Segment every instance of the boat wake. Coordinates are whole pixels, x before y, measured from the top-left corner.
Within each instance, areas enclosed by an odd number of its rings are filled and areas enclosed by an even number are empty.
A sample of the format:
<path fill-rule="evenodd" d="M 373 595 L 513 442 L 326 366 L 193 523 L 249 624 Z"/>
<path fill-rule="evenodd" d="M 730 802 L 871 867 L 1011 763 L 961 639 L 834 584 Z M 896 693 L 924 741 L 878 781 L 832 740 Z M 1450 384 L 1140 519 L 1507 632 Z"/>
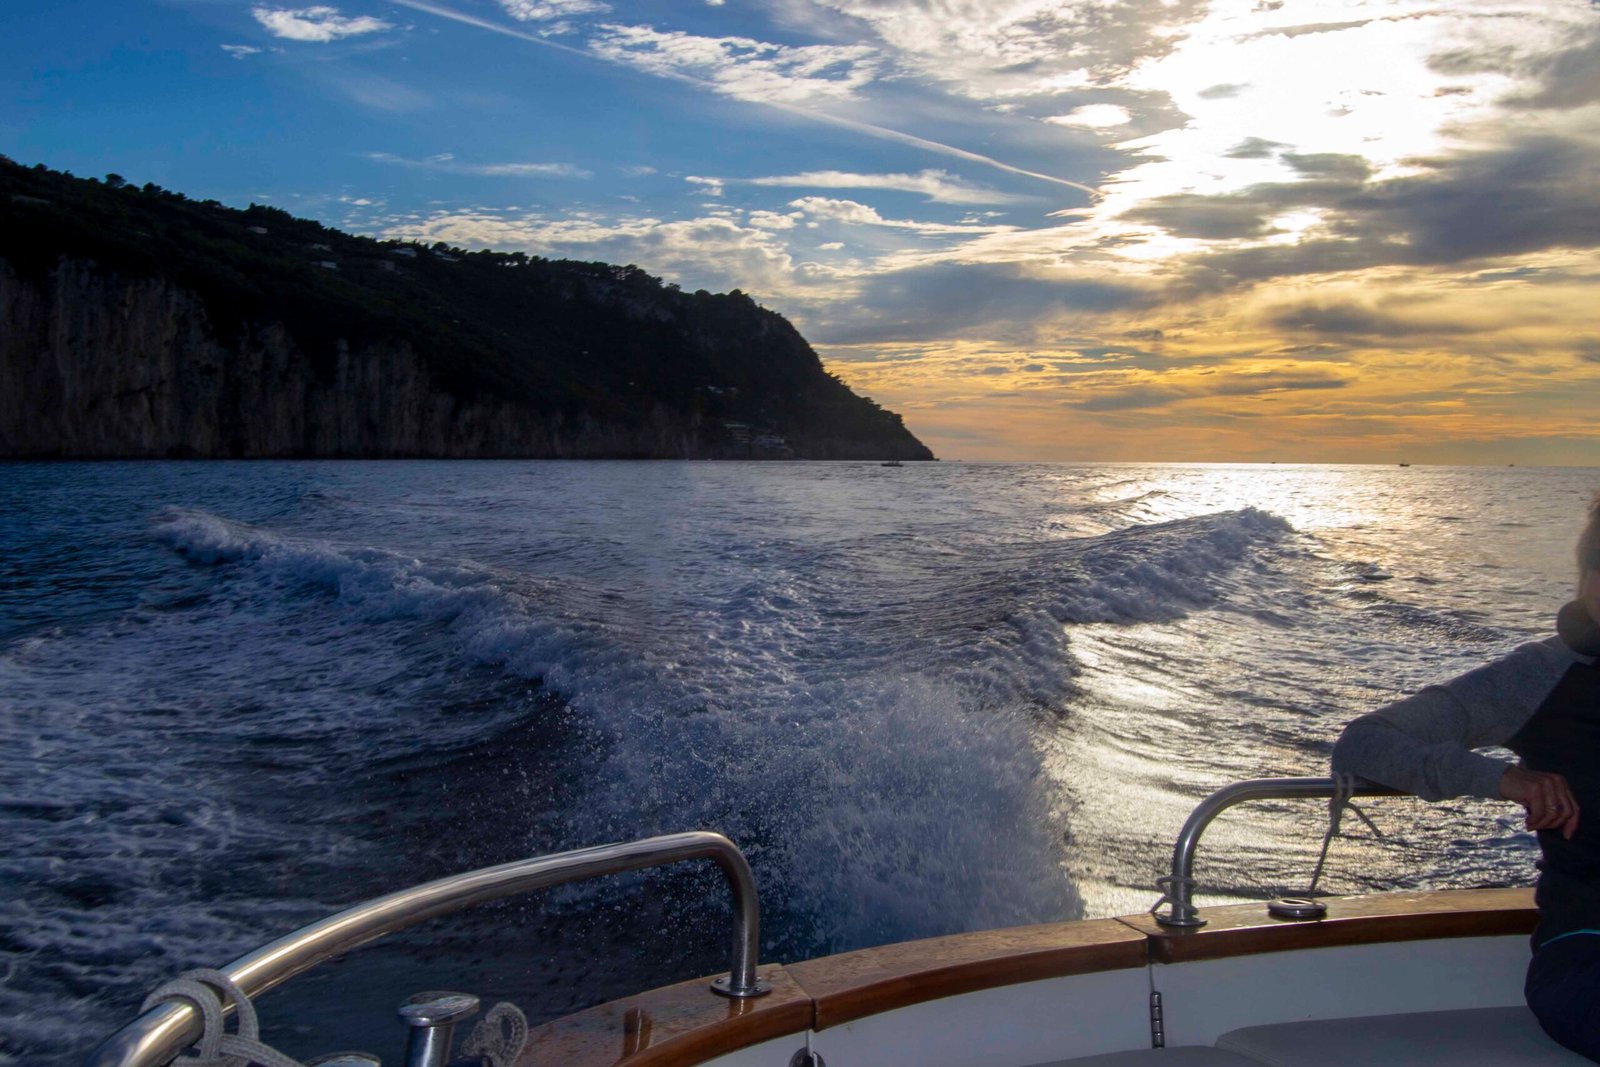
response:
<path fill-rule="evenodd" d="M 1195 795 L 1219 780 L 1312 769 L 1322 717 L 1422 677 L 1419 633 L 1473 656 L 1508 632 L 1491 621 L 1429 607 L 1427 578 L 1379 554 L 1354 557 L 1258 508 L 1198 512 L 1150 478 L 1046 492 L 1057 471 L 955 470 L 942 480 L 795 467 L 761 477 L 726 467 L 609 467 L 598 497 L 554 483 L 592 471 L 530 464 L 411 492 L 362 467 L 335 492 L 260 486 L 247 507 L 219 499 L 161 509 L 119 549 L 138 564 L 136 588 L 98 612 L 67 576 L 49 580 L 73 597 L 74 613 L 16 630 L 0 644 L 1 740 L 0 955 L 0 1014 L 15 1022 L 0 1049 L 36 1064 L 129 1014 L 143 990 L 186 965 L 211 963 L 348 902 L 454 870 L 585 845 L 695 828 L 722 829 L 748 851 L 763 895 L 765 958 L 792 960 L 889 941 L 1146 907 L 1152 864 Z M 722 896 L 714 873 L 689 870 L 566 889 L 351 961 L 303 985 L 297 1011 L 339 1002 L 351 974 L 376 1002 L 420 959 L 460 958 L 463 982 L 491 973 L 537 1017 L 719 966 Z M 1219 828 L 1218 856 L 1287 867 L 1262 841 L 1235 842 Z"/>

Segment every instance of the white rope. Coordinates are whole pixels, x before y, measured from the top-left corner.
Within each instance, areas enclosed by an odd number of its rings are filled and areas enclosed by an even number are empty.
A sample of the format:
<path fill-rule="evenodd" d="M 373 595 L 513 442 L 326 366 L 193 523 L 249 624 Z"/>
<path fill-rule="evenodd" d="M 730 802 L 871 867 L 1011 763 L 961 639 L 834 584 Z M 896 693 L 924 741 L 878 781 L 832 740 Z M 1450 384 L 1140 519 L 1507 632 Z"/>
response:
<path fill-rule="evenodd" d="M 156 989 L 144 1001 L 141 1012 L 163 1003 L 188 1000 L 201 1015 L 203 1024 L 202 1036 L 192 1045 L 195 1055 L 177 1057 L 172 1063 L 181 1067 L 304 1067 L 302 1063 L 260 1042 L 258 1017 L 251 1001 L 228 975 L 215 969 L 196 969 L 185 972 Z M 236 1033 L 225 1031 L 225 1007 L 231 998 L 237 1018 Z"/>
<path fill-rule="evenodd" d="M 1188 895 L 1192 904 L 1192 891 L 1196 883 L 1195 878 L 1167 875 L 1156 878 L 1156 887 L 1162 891 L 1162 895 L 1149 910 L 1148 914 L 1155 914 L 1164 905 L 1178 905 L 1178 899 L 1173 896 L 1174 889 L 1181 886 L 1189 890 Z"/>
<path fill-rule="evenodd" d="M 500 1002 L 490 1009 L 474 1028 L 463 1045 L 462 1051 L 467 1056 L 478 1056 L 485 1067 L 511 1067 L 525 1047 L 529 1031 L 526 1015 L 510 1002 Z"/>
<path fill-rule="evenodd" d="M 1353 803 L 1356 786 L 1356 777 L 1349 773 L 1340 773 L 1333 776 L 1335 791 L 1329 802 L 1329 825 L 1322 842 L 1318 859 L 1305 896 L 1310 897 L 1314 896 L 1323 871 L 1332 840 L 1339 835 L 1343 811 L 1347 808 L 1355 813 L 1375 835 L 1380 837 L 1384 835 L 1363 810 Z"/>

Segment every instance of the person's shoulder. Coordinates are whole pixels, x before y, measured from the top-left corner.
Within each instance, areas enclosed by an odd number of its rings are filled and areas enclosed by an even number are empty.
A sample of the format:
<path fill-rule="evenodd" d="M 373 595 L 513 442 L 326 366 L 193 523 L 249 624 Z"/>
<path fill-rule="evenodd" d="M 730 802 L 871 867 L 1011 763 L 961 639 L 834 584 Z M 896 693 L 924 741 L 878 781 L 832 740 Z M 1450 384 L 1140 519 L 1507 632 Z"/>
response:
<path fill-rule="evenodd" d="M 1505 653 L 1442 684 L 1442 688 L 1458 693 L 1481 691 L 1486 694 L 1507 689 L 1538 689 L 1547 683 L 1552 685 L 1575 663 L 1585 662 L 1584 658 L 1577 655 L 1557 636 L 1552 636 L 1523 643 Z"/>
<path fill-rule="evenodd" d="M 1544 638 L 1521 644 L 1490 665 L 1503 665 L 1524 668 L 1543 668 L 1555 671 L 1564 671 L 1574 664 L 1591 662 L 1592 658 L 1575 652 L 1560 636 L 1553 634 Z"/>

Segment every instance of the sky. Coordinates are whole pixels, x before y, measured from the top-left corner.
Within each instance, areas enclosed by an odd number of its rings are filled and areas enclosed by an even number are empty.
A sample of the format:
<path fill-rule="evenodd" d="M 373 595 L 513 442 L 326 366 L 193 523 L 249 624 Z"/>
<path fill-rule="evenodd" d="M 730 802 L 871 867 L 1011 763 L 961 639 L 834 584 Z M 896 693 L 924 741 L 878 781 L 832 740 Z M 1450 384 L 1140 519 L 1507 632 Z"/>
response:
<path fill-rule="evenodd" d="M 358 234 L 637 265 L 687 289 L 742 290 L 795 323 L 834 374 L 893 410 L 942 458 L 975 460 L 1379 462 L 1600 465 L 1600 2 L 1561 0 L 353 0 L 305 5 L 228 0 L 8 0 L 0 17 L 0 153 L 90 177 L 111 173 L 233 205 L 270 204 Z"/>

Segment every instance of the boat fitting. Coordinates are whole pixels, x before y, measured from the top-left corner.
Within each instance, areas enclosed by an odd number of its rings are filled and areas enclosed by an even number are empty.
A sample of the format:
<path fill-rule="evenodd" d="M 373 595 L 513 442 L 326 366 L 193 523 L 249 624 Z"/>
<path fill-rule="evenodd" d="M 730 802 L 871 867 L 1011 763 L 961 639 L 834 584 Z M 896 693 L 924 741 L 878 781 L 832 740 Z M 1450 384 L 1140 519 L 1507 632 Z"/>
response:
<path fill-rule="evenodd" d="M 1306 798 L 1331 799 L 1341 794 L 1340 784 L 1333 778 L 1302 777 L 1247 780 L 1227 786 L 1211 794 L 1194 809 L 1182 827 L 1174 847 L 1171 874 L 1157 880 L 1164 897 L 1151 909 L 1157 924 L 1175 928 L 1197 928 L 1206 924 L 1193 902 L 1194 881 L 1193 876 L 1194 860 L 1200 837 L 1212 820 L 1232 805 L 1252 800 Z M 1404 796 L 1403 791 L 1357 779 L 1352 788 L 1342 794 L 1348 797 Z M 1161 913 L 1162 904 L 1170 907 L 1166 913 Z"/>

